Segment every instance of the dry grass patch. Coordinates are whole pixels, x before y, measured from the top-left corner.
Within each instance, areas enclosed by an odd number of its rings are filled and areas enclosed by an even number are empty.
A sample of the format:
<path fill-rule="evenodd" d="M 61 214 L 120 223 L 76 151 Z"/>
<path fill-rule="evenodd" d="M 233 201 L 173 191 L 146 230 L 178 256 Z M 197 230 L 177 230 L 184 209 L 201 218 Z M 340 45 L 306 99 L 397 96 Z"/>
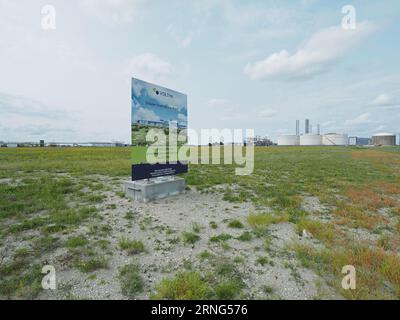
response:
<path fill-rule="evenodd" d="M 338 231 L 335 231 L 335 229 L 334 225 L 327 223 L 325 223 L 318 221 L 306 219 L 301 219 L 297 224 L 297 231 L 298 231 L 300 235 L 304 229 L 311 233 L 313 236 L 319 240 L 330 243 L 334 242 L 336 237 L 339 237 Z"/>
<path fill-rule="evenodd" d="M 349 299 L 400 299 L 400 257 L 395 254 L 385 252 L 382 248 L 373 248 L 362 246 L 352 246 L 345 248 L 340 248 L 320 250 L 307 246 L 298 244 L 292 247 L 297 252 L 298 256 L 304 267 L 311 268 L 315 270 L 327 279 L 329 283 L 339 291 L 345 297 Z M 342 269 L 346 265 L 353 265 L 356 270 L 356 290 L 343 290 L 341 287 L 341 282 L 343 278 Z"/>
<path fill-rule="evenodd" d="M 375 211 L 381 208 L 394 207 L 398 204 L 395 200 L 390 198 L 385 195 L 375 192 L 369 188 L 367 189 L 354 189 L 346 191 L 346 196 L 350 199 L 353 204 L 359 207 L 367 210 L 371 210 Z"/>
<path fill-rule="evenodd" d="M 361 227 L 369 230 L 373 230 L 376 227 L 381 223 L 388 222 L 382 215 L 372 213 L 362 209 L 348 205 L 344 205 L 339 209 L 335 210 L 331 213 L 339 218 L 334 224 L 341 225 L 345 225 L 350 227 L 355 228 Z"/>

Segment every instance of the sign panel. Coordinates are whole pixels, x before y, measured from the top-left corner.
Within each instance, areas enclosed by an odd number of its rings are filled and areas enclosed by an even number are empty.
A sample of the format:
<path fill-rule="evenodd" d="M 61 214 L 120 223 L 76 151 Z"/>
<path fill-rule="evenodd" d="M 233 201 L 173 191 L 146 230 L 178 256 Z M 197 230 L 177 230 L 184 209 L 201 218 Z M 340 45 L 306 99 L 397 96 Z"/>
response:
<path fill-rule="evenodd" d="M 170 139 L 170 133 L 182 136 L 182 132 L 185 136 L 185 141 L 180 140 L 179 144 L 183 144 L 187 142 L 186 130 L 187 128 L 187 96 L 182 93 L 137 79 L 132 78 L 131 97 L 132 102 L 131 111 L 132 162 L 133 163 L 132 174 L 132 180 L 137 180 L 180 173 L 187 172 L 187 164 L 178 163 L 173 163 L 177 157 L 176 153 L 179 146 L 176 145 L 176 139 Z M 149 148 L 159 144 L 157 156 L 158 156 L 166 161 L 149 161 L 147 156 Z M 160 170 L 159 165 L 163 164 L 164 170 Z M 165 140 L 159 137 L 164 136 Z"/>
<path fill-rule="evenodd" d="M 146 164 L 132 165 L 132 180 L 139 180 L 151 178 L 155 178 L 165 176 L 169 176 L 188 172 L 188 164 L 180 163 L 179 162 L 175 164 Z"/>

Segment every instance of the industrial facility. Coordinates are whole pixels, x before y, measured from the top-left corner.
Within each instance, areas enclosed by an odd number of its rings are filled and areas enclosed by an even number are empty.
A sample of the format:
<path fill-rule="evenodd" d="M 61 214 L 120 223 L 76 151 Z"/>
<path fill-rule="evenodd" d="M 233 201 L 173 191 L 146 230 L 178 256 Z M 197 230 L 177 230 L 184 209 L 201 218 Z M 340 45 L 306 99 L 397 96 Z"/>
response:
<path fill-rule="evenodd" d="M 396 134 L 390 133 L 379 133 L 372 136 L 372 143 L 373 145 L 390 146 L 395 146 L 396 144 Z"/>
<path fill-rule="evenodd" d="M 305 119 L 305 123 L 304 134 L 300 134 L 299 120 L 296 120 L 296 134 L 287 134 L 278 136 L 278 145 L 281 146 L 346 146 L 350 145 L 355 146 L 396 146 L 396 134 L 392 133 L 379 133 L 372 136 L 372 138 L 354 137 L 350 137 L 345 133 L 331 133 L 321 134 L 319 124 L 317 124 L 317 132 L 313 134 L 313 128 L 309 119 Z"/>
<path fill-rule="evenodd" d="M 296 120 L 296 135 L 280 135 L 278 138 L 278 146 L 322 146 L 324 145 L 329 146 L 347 146 L 349 143 L 349 139 L 347 134 L 335 133 L 329 133 L 321 135 L 320 130 L 320 126 L 321 125 L 317 124 L 317 132 L 313 133 L 311 124 L 309 119 L 305 119 L 305 127 L 304 134 L 300 135 L 299 120 Z"/>

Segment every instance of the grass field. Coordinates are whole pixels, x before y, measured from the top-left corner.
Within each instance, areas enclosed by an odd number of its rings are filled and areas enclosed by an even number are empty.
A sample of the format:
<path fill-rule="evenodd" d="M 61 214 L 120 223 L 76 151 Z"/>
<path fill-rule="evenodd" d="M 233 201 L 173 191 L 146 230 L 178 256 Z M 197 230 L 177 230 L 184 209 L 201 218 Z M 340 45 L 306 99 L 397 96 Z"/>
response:
<path fill-rule="evenodd" d="M 198 190 L 202 195 L 220 194 L 223 201 L 232 204 L 232 208 L 247 202 L 255 208 L 245 217 L 228 221 L 212 221 L 206 226 L 202 224 L 202 217 L 198 217 L 198 224 L 189 225 L 181 238 L 167 228 L 163 231 L 170 237 L 170 246 L 201 246 L 204 229 L 216 231 L 206 244 L 227 250 L 237 242 L 270 241 L 270 227 L 282 224 L 290 225 L 299 235 L 305 230 L 312 235 L 313 241 L 293 241 L 285 245 L 284 252 L 295 256 L 297 264 L 288 266 L 294 275 L 297 267 L 312 270 L 333 290 L 346 299 L 400 299 L 400 148 L 304 147 L 283 148 L 279 147 L 267 148 L 256 148 L 254 173 L 249 176 L 236 176 L 232 165 L 190 165 L 190 172 L 184 176 L 190 188 Z M 0 152 L 0 298 L 40 298 L 43 293 L 41 287 L 41 266 L 57 262 L 53 256 L 62 257 L 65 270 L 74 270 L 95 281 L 97 271 L 110 269 L 110 262 L 117 251 L 133 259 L 131 264 L 112 272 L 125 297 L 133 298 L 145 289 L 150 292 L 148 296 L 158 298 L 248 298 L 253 296 L 235 296 L 232 292 L 246 292 L 246 285 L 233 263 L 213 266 L 205 276 L 195 268 L 186 266 L 209 258 L 209 247 L 201 248 L 202 254 L 187 261 L 179 276 L 168 274 L 155 284 L 147 284 L 141 275 L 140 263 L 156 249 L 146 247 L 146 243 L 125 237 L 123 229 L 118 231 L 121 237 L 114 239 L 116 230 L 107 223 L 106 216 L 119 208 L 118 199 L 124 199 L 120 188 L 122 180 L 130 176 L 131 152 L 129 148 L 41 148 L 12 149 L 2 148 Z M 135 220 L 135 213 L 128 210 L 123 215 L 127 228 L 138 225 L 143 232 L 152 232 L 156 238 L 158 230 L 151 229 L 151 217 Z M 357 290 L 343 290 L 341 286 L 343 265 L 354 265 L 357 272 Z M 274 255 L 265 248 L 265 254 L 255 250 L 257 269 L 267 265 Z M 91 296 L 79 297 L 66 294 L 66 298 L 92 298 Z M 266 298 L 271 290 L 266 282 L 265 286 Z M 225 222 L 224 232 L 218 231 Z"/>

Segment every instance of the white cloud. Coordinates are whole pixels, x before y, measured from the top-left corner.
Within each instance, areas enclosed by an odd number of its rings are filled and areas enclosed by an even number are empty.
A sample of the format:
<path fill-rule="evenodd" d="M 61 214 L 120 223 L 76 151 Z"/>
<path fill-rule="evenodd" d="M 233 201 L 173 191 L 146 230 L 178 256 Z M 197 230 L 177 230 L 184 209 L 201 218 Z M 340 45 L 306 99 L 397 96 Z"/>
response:
<path fill-rule="evenodd" d="M 301 4 L 305 6 L 306 6 L 312 5 L 317 2 L 319 0 L 301 0 Z"/>
<path fill-rule="evenodd" d="M 309 78 L 326 71 L 330 65 L 341 57 L 374 30 L 375 26 L 368 22 L 362 22 L 357 24 L 356 30 L 346 30 L 339 26 L 335 26 L 321 30 L 312 35 L 294 54 L 290 54 L 286 49 L 272 54 L 263 60 L 247 64 L 244 71 L 251 79 L 255 80 L 273 78 L 284 78 L 288 79 L 305 78 Z"/>
<path fill-rule="evenodd" d="M 136 117 L 141 120 L 156 121 L 160 121 L 160 117 L 155 114 L 152 110 L 145 109 L 140 107 L 137 112 L 137 116 Z"/>
<path fill-rule="evenodd" d="M 163 60 L 154 54 L 150 53 L 145 53 L 132 57 L 128 62 L 127 70 L 130 76 L 136 77 L 145 80 L 152 82 L 156 82 L 161 81 L 166 78 L 170 76 L 174 73 L 174 68 L 170 63 Z"/>
<path fill-rule="evenodd" d="M 192 33 L 188 33 L 188 34 L 184 36 L 177 32 L 176 31 L 174 26 L 172 25 L 170 25 L 167 29 L 167 31 L 170 35 L 173 40 L 177 43 L 179 47 L 183 48 L 187 48 L 190 47 L 191 43 L 192 43 L 193 35 Z"/>
<path fill-rule="evenodd" d="M 277 111 L 273 109 L 267 108 L 265 109 L 264 109 L 259 112 L 259 116 L 262 118 L 270 118 L 275 116 L 276 114 L 277 116 Z"/>
<path fill-rule="evenodd" d="M 393 106 L 398 105 L 393 99 L 392 97 L 384 93 L 377 96 L 372 103 L 377 106 L 384 106 L 382 107 Z"/>
<path fill-rule="evenodd" d="M 211 98 L 207 103 L 210 107 L 215 108 L 227 107 L 228 105 L 228 101 L 225 99 L 215 98 Z"/>
<path fill-rule="evenodd" d="M 142 1 L 138 0 L 84 0 L 81 4 L 87 13 L 95 17 L 105 24 L 112 25 L 124 24 L 132 22 L 137 15 L 136 14 Z"/>
<path fill-rule="evenodd" d="M 369 113 L 364 113 L 355 118 L 350 120 L 346 120 L 345 122 L 345 125 L 356 125 L 369 124 L 374 122 L 371 118 L 371 114 Z"/>

